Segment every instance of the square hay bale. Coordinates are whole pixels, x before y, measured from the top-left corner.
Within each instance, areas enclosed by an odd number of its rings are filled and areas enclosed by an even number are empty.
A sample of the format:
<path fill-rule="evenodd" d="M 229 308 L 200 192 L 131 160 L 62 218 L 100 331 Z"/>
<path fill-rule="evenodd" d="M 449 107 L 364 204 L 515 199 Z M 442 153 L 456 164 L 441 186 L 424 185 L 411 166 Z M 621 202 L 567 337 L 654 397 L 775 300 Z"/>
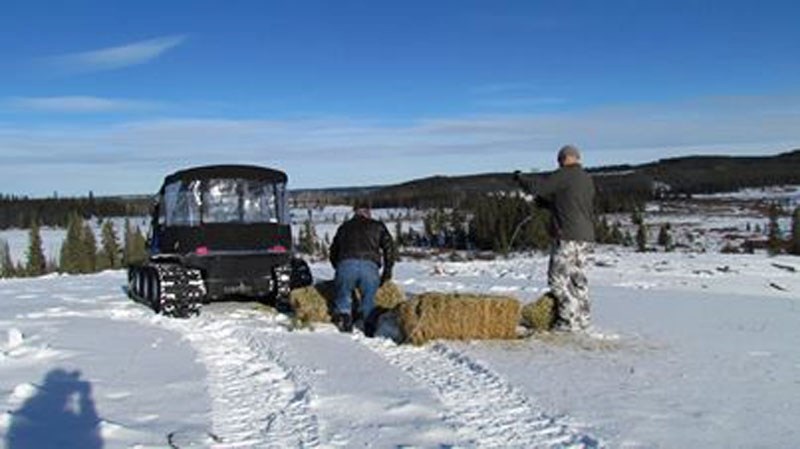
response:
<path fill-rule="evenodd" d="M 290 304 L 296 319 L 304 323 L 319 322 L 331 322 L 331 317 L 336 294 L 335 282 L 331 280 L 326 280 L 313 285 L 293 290 L 290 296 Z M 381 311 L 392 310 L 400 303 L 406 300 L 404 294 L 398 285 L 393 282 L 387 282 L 376 292 L 375 305 Z M 355 311 L 360 300 L 360 292 L 356 290 L 353 303 Z"/>
<path fill-rule="evenodd" d="M 518 300 L 509 297 L 452 293 L 424 293 L 397 306 L 397 316 L 405 341 L 418 345 L 434 339 L 512 339 L 517 338 L 516 328 L 520 318 L 520 304 Z"/>
<path fill-rule="evenodd" d="M 406 300 L 405 295 L 401 288 L 394 281 L 388 281 L 381 286 L 378 290 L 375 297 L 375 307 L 385 310 L 392 310 L 398 305 Z M 361 300 L 361 292 L 357 289 L 354 294 L 354 300 L 359 301 Z"/>
<path fill-rule="evenodd" d="M 290 291 L 290 305 L 296 319 L 302 323 L 308 323 L 321 322 L 326 323 L 331 321 L 331 317 L 329 311 L 329 302 L 324 293 L 325 289 L 324 282 L 313 286 L 308 286 Z"/>
<path fill-rule="evenodd" d="M 545 332 L 551 330 L 556 320 L 556 304 L 555 299 L 549 291 L 535 301 L 525 305 L 521 311 L 521 324 L 530 330 L 536 332 Z"/>

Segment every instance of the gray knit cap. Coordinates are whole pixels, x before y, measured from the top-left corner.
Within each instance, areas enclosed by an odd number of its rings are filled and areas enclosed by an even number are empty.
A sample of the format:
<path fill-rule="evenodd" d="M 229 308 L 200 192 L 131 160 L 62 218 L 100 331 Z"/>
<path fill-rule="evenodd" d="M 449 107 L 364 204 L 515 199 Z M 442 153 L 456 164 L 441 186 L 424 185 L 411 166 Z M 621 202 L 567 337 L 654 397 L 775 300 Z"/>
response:
<path fill-rule="evenodd" d="M 566 145 L 561 148 L 558 153 L 558 161 L 563 162 L 568 156 L 572 156 L 579 160 L 581 159 L 581 154 L 579 149 L 575 146 L 570 144 L 571 145 Z"/>

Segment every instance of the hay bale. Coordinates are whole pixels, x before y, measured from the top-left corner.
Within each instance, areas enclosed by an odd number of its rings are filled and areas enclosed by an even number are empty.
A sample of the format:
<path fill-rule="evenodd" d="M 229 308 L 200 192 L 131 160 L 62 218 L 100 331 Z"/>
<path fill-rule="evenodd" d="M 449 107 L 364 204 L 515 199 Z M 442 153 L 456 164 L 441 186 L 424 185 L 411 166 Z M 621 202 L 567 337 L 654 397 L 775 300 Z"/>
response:
<path fill-rule="evenodd" d="M 550 331 L 555 323 L 556 317 L 555 299 L 549 291 L 535 301 L 525 305 L 521 311 L 521 324 L 525 327 L 535 332 L 541 332 Z"/>
<path fill-rule="evenodd" d="M 336 294 L 335 281 L 328 280 L 317 283 L 313 286 L 309 286 L 293 290 L 290 295 L 290 305 L 297 320 L 307 323 L 314 322 L 331 322 L 331 317 Z M 406 299 L 404 294 L 397 284 L 393 282 L 388 282 L 381 286 L 376 294 L 375 302 L 376 308 L 384 310 L 391 310 Z M 356 301 L 360 301 L 360 293 L 357 289 L 354 295 L 354 309 L 357 310 Z"/>
<path fill-rule="evenodd" d="M 434 339 L 513 339 L 517 337 L 516 330 L 520 314 L 520 303 L 516 299 L 508 297 L 452 293 L 454 294 L 426 293 L 400 304 L 397 308 L 397 316 L 405 341 L 418 345 Z"/>
<path fill-rule="evenodd" d="M 401 288 L 395 283 L 392 281 L 388 281 L 381 286 L 378 290 L 375 297 L 375 307 L 385 310 L 392 310 L 398 305 L 406 300 L 405 295 Z M 357 289 L 354 294 L 354 300 L 359 301 L 361 300 L 361 292 Z"/>
<path fill-rule="evenodd" d="M 308 286 L 290 291 L 290 305 L 294 314 L 295 319 L 303 323 L 321 322 L 326 323 L 331 321 L 331 317 L 329 311 L 329 303 L 323 293 L 324 289 L 318 288 L 319 284 L 312 286 Z"/>

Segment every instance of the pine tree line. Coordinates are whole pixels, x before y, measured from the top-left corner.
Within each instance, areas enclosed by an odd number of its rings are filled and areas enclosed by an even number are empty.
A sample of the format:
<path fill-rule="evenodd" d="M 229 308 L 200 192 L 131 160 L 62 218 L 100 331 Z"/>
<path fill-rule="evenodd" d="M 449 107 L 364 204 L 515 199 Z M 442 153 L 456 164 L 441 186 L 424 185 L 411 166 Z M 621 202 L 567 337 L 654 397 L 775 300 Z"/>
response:
<path fill-rule="evenodd" d="M 32 222 L 37 222 L 40 226 L 55 227 L 67 227 L 71 213 L 77 213 L 84 217 L 93 217 L 104 218 L 130 216 L 143 216 L 148 215 L 152 200 L 147 196 L 133 198 L 113 197 L 105 197 L 97 198 L 90 192 L 87 197 L 79 198 L 58 198 L 56 194 L 52 198 L 38 199 L 32 199 L 22 196 L 0 195 L 0 229 L 17 228 L 28 228 Z"/>
<path fill-rule="evenodd" d="M 45 260 L 39 224 L 35 222 L 30 226 L 28 244 L 25 261 L 15 264 L 12 260 L 8 242 L 0 238 L 0 278 L 21 277 L 33 277 L 55 272 L 71 274 L 86 274 L 108 269 L 118 269 L 128 265 L 142 262 L 147 258 L 146 240 L 138 226 L 132 226 L 126 218 L 123 242 L 121 246 L 112 220 L 105 220 L 101 229 L 101 240 L 99 248 L 92 227 L 75 212 L 69 217 L 66 235 L 62 245 L 58 262 Z"/>

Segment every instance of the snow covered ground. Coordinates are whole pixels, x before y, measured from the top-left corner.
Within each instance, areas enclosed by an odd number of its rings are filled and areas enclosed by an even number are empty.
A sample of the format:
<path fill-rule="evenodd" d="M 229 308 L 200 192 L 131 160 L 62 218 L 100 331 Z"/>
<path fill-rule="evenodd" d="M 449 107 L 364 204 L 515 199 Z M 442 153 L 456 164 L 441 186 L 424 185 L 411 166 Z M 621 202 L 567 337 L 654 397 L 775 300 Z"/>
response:
<path fill-rule="evenodd" d="M 800 258 L 785 256 L 654 253 L 637 254 L 614 248 L 598 248 L 589 265 L 598 338 L 541 337 L 505 342 L 438 342 L 419 348 L 397 345 L 390 341 L 336 333 L 330 324 L 295 330 L 290 320 L 254 303 L 223 303 L 207 306 L 200 317 L 188 320 L 165 319 L 126 299 L 122 289 L 124 273 L 0 280 L 0 443 L 10 449 L 37 447 L 85 448 L 242 447 L 491 447 L 758 448 L 795 447 L 800 438 Z M 546 255 L 529 253 L 506 260 L 453 263 L 430 261 L 403 262 L 396 268 L 396 278 L 410 293 L 431 290 L 506 293 L 531 301 L 545 289 Z M 333 275 L 327 265 L 312 266 L 318 279 Z"/>

